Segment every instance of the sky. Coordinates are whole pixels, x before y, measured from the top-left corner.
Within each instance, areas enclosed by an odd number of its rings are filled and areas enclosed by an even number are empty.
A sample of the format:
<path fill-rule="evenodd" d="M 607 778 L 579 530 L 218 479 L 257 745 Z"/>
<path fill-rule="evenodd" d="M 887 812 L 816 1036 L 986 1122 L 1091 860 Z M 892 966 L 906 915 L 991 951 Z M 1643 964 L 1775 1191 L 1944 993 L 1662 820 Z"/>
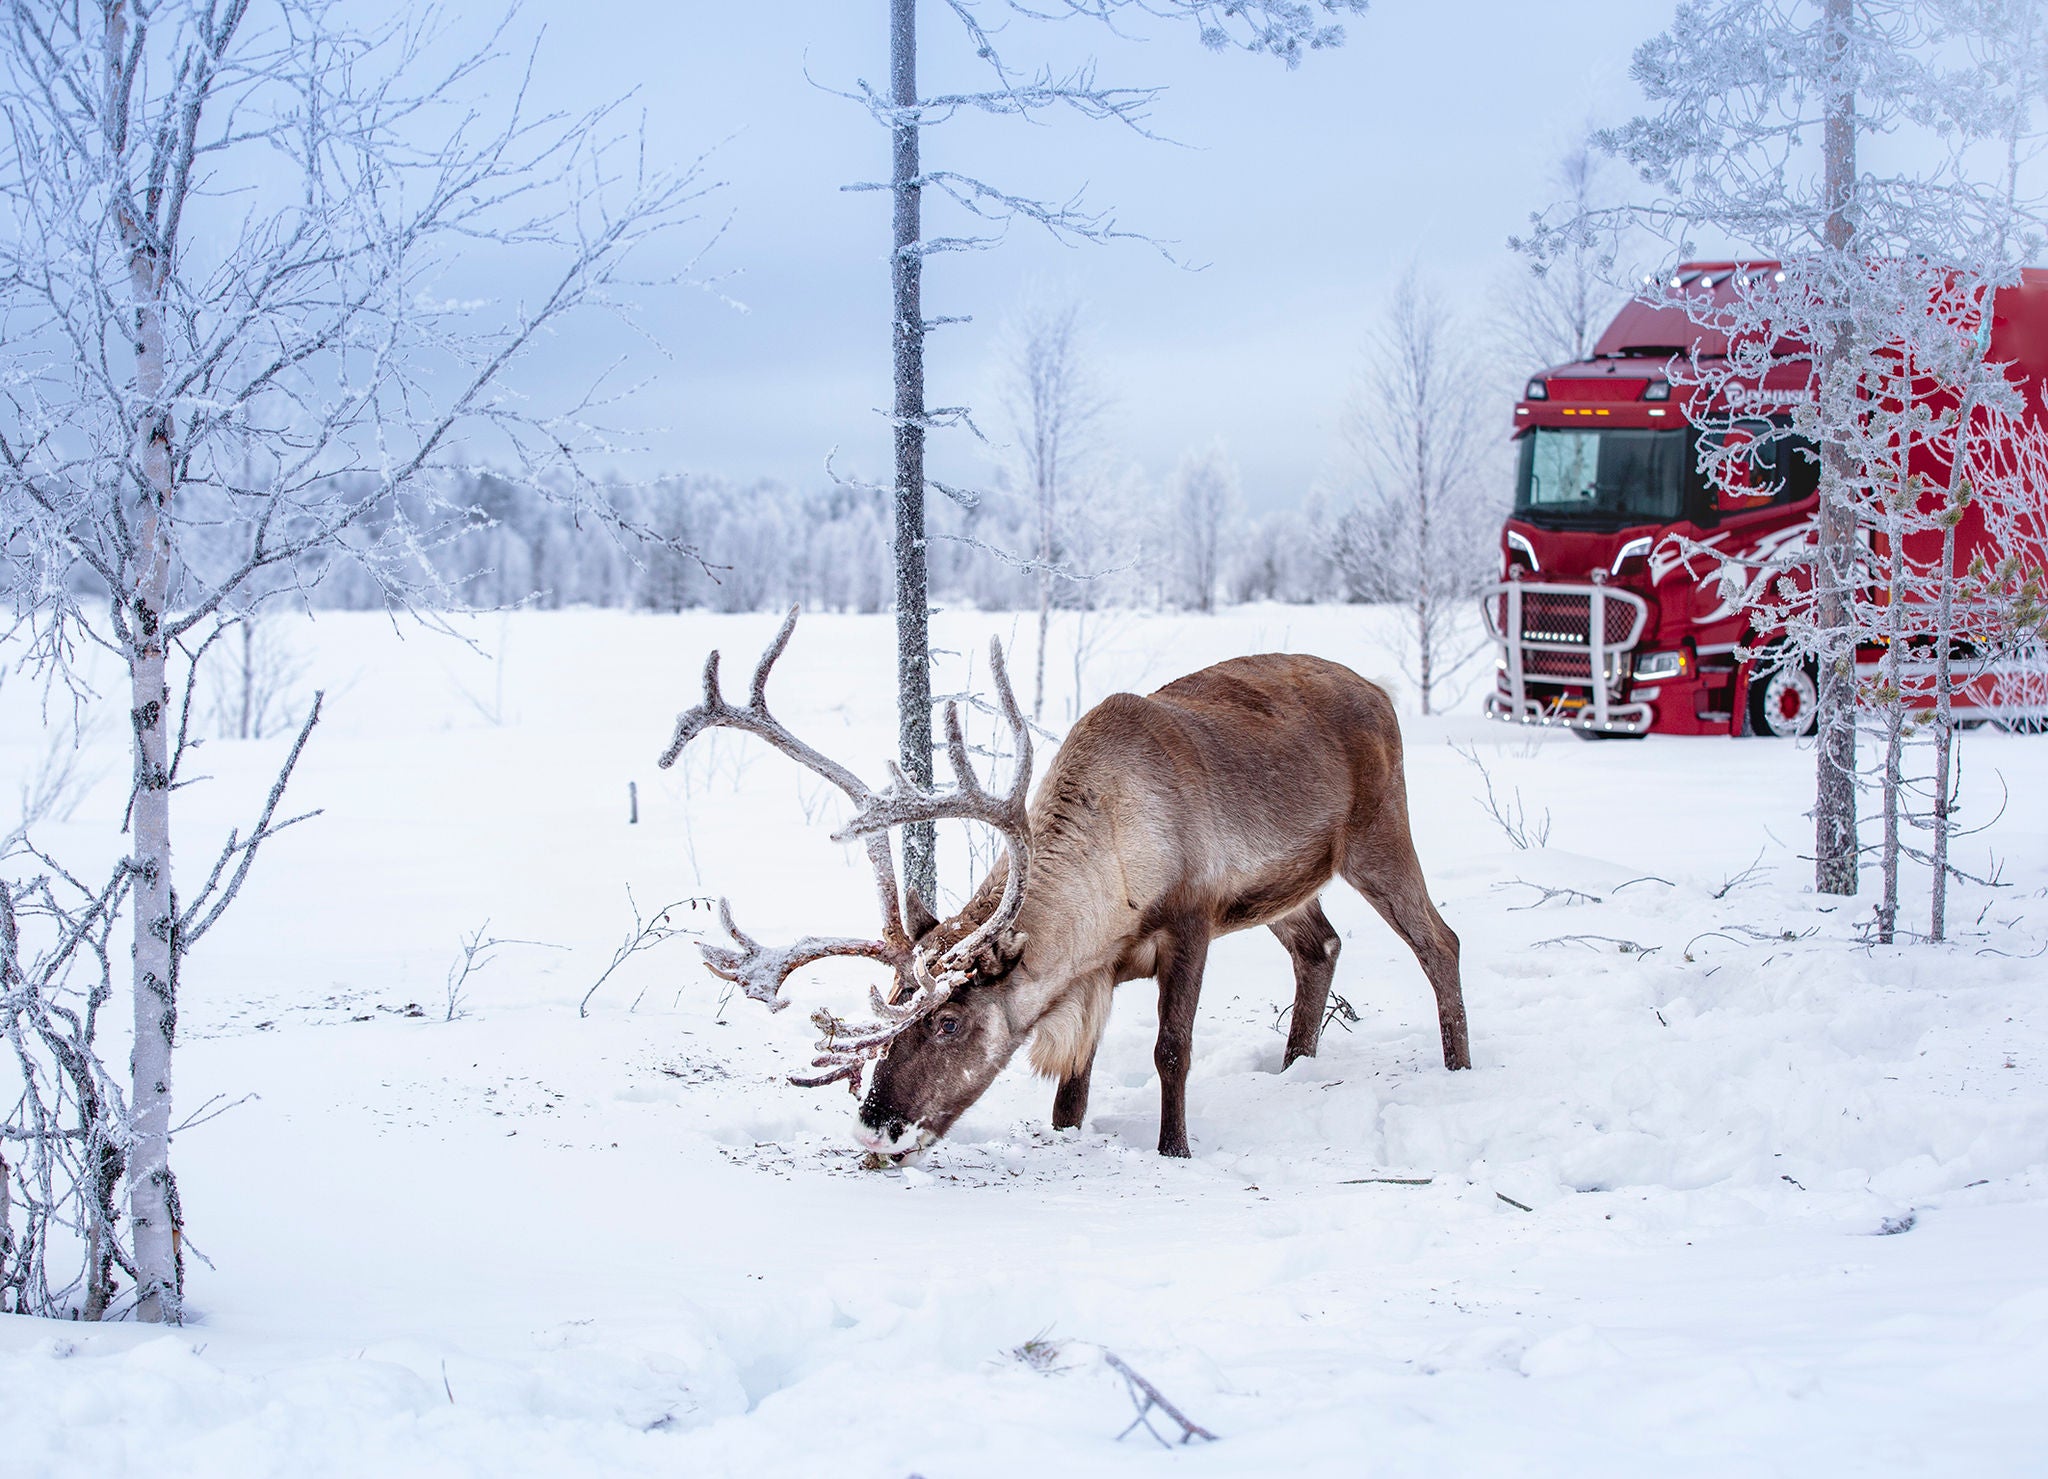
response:
<path fill-rule="evenodd" d="M 925 167 L 960 169 L 1022 193 L 1064 198 L 1077 190 L 1125 227 L 1171 244 L 1172 259 L 1140 241 L 1066 247 L 1020 225 L 995 250 L 935 257 L 926 265 L 925 312 L 974 318 L 933 334 L 928 351 L 928 403 L 972 406 L 993 447 L 960 430 L 936 434 L 933 474 L 984 483 L 1009 437 L 995 389 L 1005 321 L 1035 298 L 1081 303 L 1093 371 L 1111 403 L 1104 438 L 1110 460 L 1164 480 L 1187 452 L 1221 441 L 1240 470 L 1247 506 L 1295 503 L 1336 465 L 1341 414 L 1389 291 L 1411 265 L 1478 321 L 1515 264 L 1505 239 L 1554 198 L 1556 161 L 1593 125 L 1624 120 L 1639 103 L 1626 71 L 1633 48 L 1670 20 L 1670 0 L 1378 0 L 1339 50 L 1311 55 L 1293 72 L 1267 57 L 1205 52 L 1189 26 L 1154 23 L 1124 39 L 1089 21 L 1014 22 L 998 38 L 1008 61 L 1069 67 L 1094 58 L 1104 84 L 1162 87 L 1145 139 L 1114 123 L 969 119 L 926 132 Z M 699 267 L 713 288 L 668 290 L 642 303 L 633 419 L 644 431 L 622 469 L 822 483 L 828 455 L 849 476 L 888 477 L 888 196 L 842 188 L 887 176 L 887 134 L 835 91 L 886 77 L 886 0 L 527 0 L 517 26 L 540 37 L 535 95 L 570 108 L 633 92 L 655 157 L 675 165 L 708 152 L 705 218 L 673 242 L 679 260 L 719 231 Z M 968 85 L 974 62 L 944 4 L 921 4 L 922 81 Z M 566 386 L 594 374 L 612 347 L 566 339 L 538 374 Z"/>

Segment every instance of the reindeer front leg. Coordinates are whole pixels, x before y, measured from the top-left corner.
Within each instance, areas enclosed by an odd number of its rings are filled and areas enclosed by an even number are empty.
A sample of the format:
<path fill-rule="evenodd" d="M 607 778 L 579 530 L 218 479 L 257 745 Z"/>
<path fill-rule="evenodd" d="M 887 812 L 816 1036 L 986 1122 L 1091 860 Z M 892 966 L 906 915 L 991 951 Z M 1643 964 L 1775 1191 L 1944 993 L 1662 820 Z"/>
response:
<path fill-rule="evenodd" d="M 1082 1062 L 1062 1079 L 1056 1092 L 1052 1115 L 1052 1125 L 1055 1130 L 1078 1129 L 1084 1121 L 1089 1098 L 1094 1052 L 1092 1047 Z"/>
<path fill-rule="evenodd" d="M 1154 1057 L 1161 1084 L 1159 1154 L 1186 1159 L 1190 1154 L 1186 1128 L 1186 1084 L 1192 1056 L 1192 1033 L 1209 943 L 1209 931 L 1201 921 L 1190 921 L 1167 936 L 1160 946 L 1159 991 L 1159 1026 Z"/>

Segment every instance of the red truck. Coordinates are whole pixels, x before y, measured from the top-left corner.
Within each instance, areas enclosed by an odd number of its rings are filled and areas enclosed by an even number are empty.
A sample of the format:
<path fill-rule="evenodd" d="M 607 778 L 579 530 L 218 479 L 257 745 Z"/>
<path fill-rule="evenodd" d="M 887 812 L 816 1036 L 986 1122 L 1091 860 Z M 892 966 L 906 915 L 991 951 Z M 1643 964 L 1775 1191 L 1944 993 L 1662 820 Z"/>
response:
<path fill-rule="evenodd" d="M 1501 535 L 1501 580 L 1485 592 L 1485 618 L 1498 647 L 1496 690 L 1485 700 L 1488 716 L 1510 722 L 1568 726 L 1586 738 L 1663 734 L 1800 735 L 1814 726 L 1817 691 L 1812 667 L 1778 648 L 1747 602 L 1742 576 L 1815 536 L 1819 466 L 1811 444 L 1789 435 L 1790 408 L 1810 392 L 1807 360 L 1782 357 L 1733 418 L 1724 402 L 1686 403 L 1667 377 L 1669 366 L 1727 352 L 1680 307 L 1633 302 L 1623 307 L 1585 361 L 1552 367 L 1530 379 L 1513 415 L 1517 465 L 1514 506 Z M 2048 429 L 2048 272 L 2031 270 L 1995 297 L 1986 357 L 2015 363 L 2030 422 Z M 2009 664 L 2004 668 L 1970 667 L 1952 702 L 1959 720 L 2038 724 L 2048 713 L 2036 686 L 2008 668 L 2023 666 L 2037 678 L 2040 664 Z M 1777 263 L 1696 262 L 1679 268 L 1673 286 L 1726 302 L 1739 275 L 1777 271 Z M 1958 530 L 1959 569 L 1981 551 L 1996 555 L 1981 515 L 1974 505 Z M 1702 436 L 1746 447 L 1746 455 L 1720 460 L 1730 470 L 1718 483 L 1702 473 Z M 1881 649 L 1860 651 L 1858 668 L 1874 673 Z"/>

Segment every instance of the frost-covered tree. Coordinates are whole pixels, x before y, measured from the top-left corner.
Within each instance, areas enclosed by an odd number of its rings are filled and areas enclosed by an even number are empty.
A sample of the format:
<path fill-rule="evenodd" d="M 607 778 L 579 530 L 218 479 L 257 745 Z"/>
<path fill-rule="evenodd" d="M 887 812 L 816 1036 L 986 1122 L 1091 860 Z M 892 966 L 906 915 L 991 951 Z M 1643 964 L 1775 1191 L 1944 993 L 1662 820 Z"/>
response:
<path fill-rule="evenodd" d="M 1194 24 L 1204 47 L 1275 56 L 1291 69 L 1310 51 L 1340 45 L 1345 35 L 1333 18 L 1364 13 L 1366 0 L 927 0 L 954 24 L 949 33 L 980 65 L 982 86 L 930 92 L 919 85 L 919 0 L 889 0 L 889 80 L 884 88 L 862 82 L 854 95 L 891 137 L 890 180 L 857 187 L 890 193 L 894 462 L 893 495 L 900 763 L 911 780 L 928 787 L 933 773 L 926 498 L 925 446 L 928 429 L 966 422 L 965 409 L 927 405 L 924 346 L 928 331 L 946 319 L 927 319 L 923 303 L 923 263 L 932 254 L 991 246 L 1013 222 L 1032 222 L 1064 240 L 1102 241 L 1135 235 L 1075 199 L 1056 201 L 1022 195 L 953 165 L 934 167 L 925 158 L 925 134 L 965 115 L 1030 119 L 1065 112 L 1142 129 L 1156 89 L 1105 86 L 1088 62 L 1064 72 L 1018 70 L 1003 57 L 1003 32 L 1011 21 L 1091 20 L 1115 28 L 1150 17 Z M 937 896 L 932 824 L 921 823 L 903 830 L 905 886 L 928 899 Z M 965 216 L 962 229 L 927 233 L 924 211 L 928 191 Z"/>
<path fill-rule="evenodd" d="M 1207 614 L 1214 612 L 1221 573 L 1224 533 L 1233 520 L 1240 502 L 1238 471 L 1220 442 L 1184 456 L 1176 470 L 1170 496 L 1170 551 L 1175 582 L 1174 599 L 1182 608 Z"/>
<path fill-rule="evenodd" d="M 1430 714 L 1438 691 L 1482 650 L 1470 630 L 1477 594 L 1496 567 L 1495 545 L 1501 514 L 1497 480 L 1502 471 L 1484 456 L 1488 418 L 1462 328 L 1440 297 L 1411 270 L 1396 288 L 1381 325 L 1374 333 L 1344 421 L 1350 497 L 1331 530 L 1333 554 L 1353 599 L 1398 603 L 1407 614 L 1407 657 L 1422 713 Z"/>
<path fill-rule="evenodd" d="M 1105 400 L 1087 364 L 1079 304 L 1070 302 L 1029 304 L 1010 328 L 1001 396 L 1013 441 L 1020 477 L 1031 508 L 1038 623 L 1032 709 L 1034 721 L 1043 717 L 1047 644 L 1056 584 L 1063 573 L 1061 539 L 1105 409 Z"/>
<path fill-rule="evenodd" d="M 353 563 L 388 601 L 407 602 L 434 582 L 421 553 L 446 532 L 430 472 L 462 435 L 489 440 L 592 522 L 623 523 L 577 460 L 594 442 L 595 403 L 538 411 L 507 382 L 527 351 L 586 310 L 620 307 L 630 263 L 688 215 L 693 174 L 652 169 L 600 112 L 579 118 L 535 115 L 524 103 L 519 72 L 488 49 L 455 56 L 446 37 L 408 15 L 366 29 L 354 8 L 327 0 L 108 0 L 50 5 L 17 0 L 0 10 L 0 310 L 10 358 L 0 392 L 0 524 L 7 532 L 10 643 L 61 682 L 83 643 L 113 652 L 125 669 L 134 753 L 127 839 L 108 885 L 87 889 L 42 854 L 16 854 L 15 898 L 37 901 L 1 920 L 9 983 L 39 982 L 25 1011 L 47 1010 L 74 965 L 97 961 L 84 997 L 96 1012 L 113 913 L 129 911 L 133 1051 L 127 1104 L 97 1096 L 128 1193 L 127 1245 L 103 1250 L 129 1274 L 138 1318 L 176 1324 L 182 1313 L 181 1213 L 169 1156 L 179 977 L 190 950 L 219 919 L 279 821 L 279 798 L 321 705 L 316 698 L 257 821 L 195 873 L 173 869 L 174 788 L 181 783 L 196 654 L 220 619 L 337 561 Z M 498 299 L 482 277 L 514 258 L 543 278 L 525 301 Z M 482 94 L 507 78 L 514 86 L 496 106 Z M 43 1036 L 51 1054 L 84 1050 Z M 103 1167 L 80 1191 L 99 1196 Z"/>
<path fill-rule="evenodd" d="M 1563 241 L 1553 255 L 1531 263 L 1503 287 L 1498 318 L 1500 341 L 1516 372 L 1524 374 L 1552 365 L 1589 360 L 1599 336 L 1629 294 L 1617 289 L 1616 243 L 1582 237 Z M 1584 217 L 1603 207 L 1614 195 L 1603 175 L 1615 167 L 1589 142 L 1569 149 L 1559 161 L 1554 175 L 1562 210 Z"/>
<path fill-rule="evenodd" d="M 1816 886 L 1825 893 L 1857 890 L 1857 645 L 1882 633 L 1860 620 L 1856 593 L 1867 575 L 1858 531 L 1868 525 L 1870 482 L 1857 458 L 1887 347 L 1929 308 L 1925 274 L 1898 268 L 1931 263 L 1993 286 L 2012 281 L 2023 249 L 1997 144 L 2007 116 L 1991 99 L 2010 84 L 1994 63 L 2039 0 L 1944 4 L 1929 0 L 1683 0 L 1670 29 L 1638 48 L 1632 72 L 1655 110 L 1599 137 L 1658 192 L 1649 206 L 1554 212 L 1526 244 L 1545 257 L 1627 227 L 1645 227 L 1668 242 L 1673 259 L 1696 254 L 1693 235 L 1704 232 L 1742 259 L 1782 261 L 1782 271 L 1741 273 L 1731 307 L 1695 282 L 1660 276 L 1651 297 L 1683 307 L 1702 325 L 1730 336 L 1731 355 L 1711 364 L 1695 357 L 1692 377 L 1704 392 L 1752 390 L 1775 363 L 1810 363 L 1812 381 L 1791 428 L 1820 449 L 1820 506 L 1815 540 L 1789 575 L 1805 594 L 1786 629 L 1793 657 L 1814 663 L 1819 691 L 1815 826 Z"/>

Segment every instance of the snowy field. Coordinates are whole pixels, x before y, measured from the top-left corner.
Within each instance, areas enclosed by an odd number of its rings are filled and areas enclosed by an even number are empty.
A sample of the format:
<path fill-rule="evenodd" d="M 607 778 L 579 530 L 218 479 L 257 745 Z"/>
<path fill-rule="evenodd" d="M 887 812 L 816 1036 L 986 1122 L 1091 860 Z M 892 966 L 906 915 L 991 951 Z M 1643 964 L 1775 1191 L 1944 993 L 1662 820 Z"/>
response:
<path fill-rule="evenodd" d="M 183 1332 L 0 1320 L 0 1475 L 27 1476 L 907 1475 L 2038 1474 L 2048 1468 L 2048 806 L 2048 741 L 1978 733 L 1965 742 L 1969 817 L 2006 816 L 1960 856 L 1973 869 L 1998 856 L 2008 887 L 1961 889 L 1955 944 L 1875 949 L 1857 943 L 1872 900 L 1821 901 L 1806 889 L 1811 756 L 1793 744 L 1666 739 L 1616 745 L 1502 731 L 1473 714 L 1406 722 L 1412 812 L 1429 881 L 1462 942 L 1475 1071 L 1446 1075 L 1420 970 L 1366 906 L 1339 885 L 1325 899 L 1345 942 L 1336 987 L 1361 1017 L 1283 1075 L 1276 1013 L 1293 989 L 1285 952 L 1262 930 L 1216 946 L 1196 1030 L 1188 1163 L 1157 1158 L 1150 984 L 1123 989 L 1081 1133 L 1049 1132 L 1050 1089 L 1019 1063 L 920 1168 L 857 1170 L 847 1095 L 785 1086 L 809 1047 L 808 1008 L 858 1003 L 857 968 L 799 978 L 783 1015 L 723 994 L 684 940 L 632 959 L 577 1013 L 640 906 L 721 893 L 760 937 L 873 931 L 863 859 L 828 840 L 839 798 L 762 746 L 714 734 L 669 773 L 653 767 L 713 645 L 737 688 L 775 618 L 563 613 L 478 621 L 480 651 L 369 616 L 328 616 L 287 629 L 330 701 L 293 797 L 326 813 L 273 843 L 237 909 L 194 955 L 184 989 L 178 1103 L 255 1097 L 177 1140 L 196 1322 Z M 1385 681 L 1399 670 L 1384 612 L 1258 607 L 1206 619 L 1110 616 L 1088 633 L 1086 694 L 1146 688 L 1229 654 L 1313 650 Z M 813 616 L 802 623 L 770 695 L 791 725 L 879 781 L 892 730 L 888 618 Z M 211 742 L 199 757 L 214 782 L 183 793 L 182 867 L 194 870 L 259 800 L 285 741 Z M 45 845 L 71 857 L 104 857 L 124 798 L 119 727 L 107 720 L 93 743 L 103 779 Z M 1167 1453 L 1142 1432 L 1103 1348 L 1129 1362 L 1221 1441 Z M 954 688 L 991 631 L 1014 634 L 1028 685 L 1029 618 L 944 615 L 935 628 Z M 43 745 L 42 720 L 19 681 L 0 691 L 0 773 L 26 773 Z M 1477 804 L 1483 778 L 1452 746 L 1467 745 L 1549 834 L 1520 851 Z M 463 935 L 485 925 L 509 945 L 446 1002 Z M 1051 714 L 1068 723 L 1075 631 L 1055 629 Z M 962 837 L 947 836 L 951 883 L 965 883 Z"/>

